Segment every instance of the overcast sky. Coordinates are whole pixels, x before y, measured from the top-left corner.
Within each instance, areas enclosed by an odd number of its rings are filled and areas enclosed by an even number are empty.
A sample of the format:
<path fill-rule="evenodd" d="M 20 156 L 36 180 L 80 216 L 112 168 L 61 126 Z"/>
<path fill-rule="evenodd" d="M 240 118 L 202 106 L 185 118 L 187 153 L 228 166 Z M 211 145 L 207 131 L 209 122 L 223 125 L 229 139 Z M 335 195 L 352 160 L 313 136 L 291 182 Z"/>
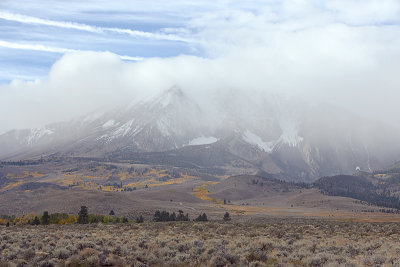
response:
<path fill-rule="evenodd" d="M 52 121 L 63 120 L 103 107 L 108 107 L 125 100 L 166 89 L 177 84 L 192 93 L 209 93 L 231 87 L 248 92 L 261 91 L 267 94 L 280 94 L 298 97 L 311 102 L 333 103 L 367 117 L 383 120 L 396 126 L 400 126 L 400 5 L 399 0 L 241 1 L 77 1 L 30 1 L 0 0 L 0 133 L 15 128 L 36 127 Z"/>

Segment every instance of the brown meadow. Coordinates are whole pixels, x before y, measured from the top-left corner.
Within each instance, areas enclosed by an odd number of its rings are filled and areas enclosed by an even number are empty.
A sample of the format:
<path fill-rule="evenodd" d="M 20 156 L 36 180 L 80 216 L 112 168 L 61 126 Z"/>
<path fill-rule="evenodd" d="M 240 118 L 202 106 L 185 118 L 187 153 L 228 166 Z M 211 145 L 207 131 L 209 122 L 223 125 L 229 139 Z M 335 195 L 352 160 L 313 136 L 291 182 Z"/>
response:
<path fill-rule="evenodd" d="M 1 266 L 400 266 L 400 225 L 396 223 L 368 223 L 342 222 L 313 219 L 279 218 L 268 218 L 259 222 L 255 221 L 243 223 L 227 222 L 178 222 L 164 223 L 146 222 L 142 224 L 133 223 L 121 224 L 97 224 L 79 225 L 19 226 L 1 227 L 0 238 L 0 256 Z"/>

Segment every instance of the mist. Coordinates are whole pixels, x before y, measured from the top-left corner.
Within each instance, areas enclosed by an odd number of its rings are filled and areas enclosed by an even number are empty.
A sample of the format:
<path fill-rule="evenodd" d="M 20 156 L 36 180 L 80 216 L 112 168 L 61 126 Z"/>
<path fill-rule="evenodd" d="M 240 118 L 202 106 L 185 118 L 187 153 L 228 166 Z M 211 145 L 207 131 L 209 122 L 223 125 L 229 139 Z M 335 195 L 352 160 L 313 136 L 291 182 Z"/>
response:
<path fill-rule="evenodd" d="M 193 41 L 189 44 L 193 50 L 202 52 L 168 57 L 152 57 L 137 61 L 124 61 L 118 54 L 110 52 L 80 51 L 66 53 L 52 65 L 47 77 L 31 81 L 17 80 L 0 86 L 0 133 L 17 128 L 39 127 L 48 123 L 67 120 L 95 111 L 104 111 L 128 104 L 159 93 L 173 86 L 179 86 L 184 92 L 204 106 L 212 109 L 212 100 L 216 95 L 225 94 L 242 99 L 256 99 L 261 95 L 267 98 L 276 95 L 293 98 L 312 105 L 329 104 L 358 114 L 364 117 L 384 122 L 396 127 L 400 127 L 398 99 L 400 99 L 400 25 L 400 4 L 396 1 L 327 1 L 325 5 L 318 1 L 284 1 L 277 5 L 260 5 L 258 10 L 246 10 L 239 6 L 230 7 L 229 3 L 218 10 L 203 11 L 188 19 L 185 25 L 184 37 Z"/>

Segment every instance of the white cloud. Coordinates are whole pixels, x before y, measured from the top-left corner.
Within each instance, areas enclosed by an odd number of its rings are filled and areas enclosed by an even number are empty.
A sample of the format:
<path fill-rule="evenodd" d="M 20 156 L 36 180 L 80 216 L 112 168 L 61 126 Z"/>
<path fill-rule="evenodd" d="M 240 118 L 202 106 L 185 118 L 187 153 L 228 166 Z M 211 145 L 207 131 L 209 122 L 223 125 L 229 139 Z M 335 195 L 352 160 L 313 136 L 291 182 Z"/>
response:
<path fill-rule="evenodd" d="M 370 0 L 366 1 L 360 0 L 352 0 L 348 1 L 336 0 L 326 1 L 326 5 L 330 10 L 335 12 L 338 19 L 346 23 L 355 25 L 376 24 L 395 24 L 400 22 L 400 2 L 397 0 Z"/>
<path fill-rule="evenodd" d="M 0 41 L 0 47 L 16 49 L 29 50 L 40 51 L 65 54 L 63 53 L 67 53 L 76 52 L 79 50 L 63 48 L 48 46 L 46 46 L 38 44 L 24 44 L 9 42 L 1 40 Z"/>
<path fill-rule="evenodd" d="M 314 102 L 335 104 L 369 117 L 378 118 L 399 126 L 398 116 L 400 109 L 397 102 L 400 97 L 400 78 L 397 72 L 400 66 L 400 37 L 398 21 L 398 1 L 389 1 L 382 5 L 373 0 L 355 1 L 272 1 L 267 4 L 260 4 L 258 9 L 246 9 L 240 7 L 218 6 L 217 10 L 209 9 L 187 22 L 185 31 L 177 31 L 201 44 L 208 58 L 183 55 L 171 58 L 152 58 L 137 62 L 123 62 L 117 55 L 109 53 L 79 52 L 66 55 L 54 64 L 47 79 L 34 84 L 15 83 L 0 88 L 0 114 L 11 113 L 13 117 L 0 117 L 0 124 L 4 130 L 14 127 L 22 127 L 72 117 L 103 106 L 108 107 L 163 90 L 178 84 L 191 96 L 212 102 L 212 96 L 222 91 L 239 92 L 250 98 L 257 92 L 267 95 L 282 94 Z"/>
<path fill-rule="evenodd" d="M 56 27 L 86 31 L 98 33 L 104 32 L 101 28 L 95 27 L 88 25 L 70 22 L 57 21 L 49 20 L 18 14 L 16 14 L 4 11 L 0 11 L 0 19 L 1 19 L 23 23 L 41 25 L 51 26 Z"/>
<path fill-rule="evenodd" d="M 65 54 L 67 53 L 80 52 L 80 50 L 64 48 L 49 46 L 42 45 L 38 44 L 24 44 L 9 42 L 1 40 L 0 41 L 0 47 L 25 50 L 30 50 L 47 52 Z M 145 59 L 142 57 L 135 57 L 123 55 L 118 55 L 121 59 L 125 60 L 134 61 L 139 61 Z"/>
<path fill-rule="evenodd" d="M 70 29 L 89 32 L 94 33 L 104 33 L 108 32 L 113 33 L 126 34 L 135 37 L 154 39 L 164 40 L 179 41 L 190 42 L 191 40 L 173 34 L 157 33 L 127 29 L 108 27 L 100 27 L 84 24 L 72 22 L 61 21 L 57 21 L 45 19 L 18 14 L 16 14 L 4 11 L 0 11 L 0 19 L 19 22 L 28 24 L 41 25 Z"/>

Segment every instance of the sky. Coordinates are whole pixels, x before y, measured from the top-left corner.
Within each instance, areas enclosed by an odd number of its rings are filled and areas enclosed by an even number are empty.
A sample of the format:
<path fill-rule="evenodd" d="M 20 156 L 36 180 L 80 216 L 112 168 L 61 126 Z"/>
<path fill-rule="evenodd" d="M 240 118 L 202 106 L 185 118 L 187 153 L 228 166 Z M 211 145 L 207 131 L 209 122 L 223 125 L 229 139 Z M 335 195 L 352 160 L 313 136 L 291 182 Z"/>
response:
<path fill-rule="evenodd" d="M 25 1 L 0 0 L 0 133 L 16 128 L 38 127 L 51 122 L 68 119 L 99 109 L 109 108 L 126 101 L 164 90 L 176 84 L 195 96 L 204 98 L 217 92 L 234 88 L 251 96 L 258 92 L 301 98 L 312 103 L 328 103 L 399 127 L 400 73 L 400 0 L 352 0 L 230 1 L 226 0 L 204 1 L 153 1 L 121 1 L 51 1 L 47 0 Z"/>

